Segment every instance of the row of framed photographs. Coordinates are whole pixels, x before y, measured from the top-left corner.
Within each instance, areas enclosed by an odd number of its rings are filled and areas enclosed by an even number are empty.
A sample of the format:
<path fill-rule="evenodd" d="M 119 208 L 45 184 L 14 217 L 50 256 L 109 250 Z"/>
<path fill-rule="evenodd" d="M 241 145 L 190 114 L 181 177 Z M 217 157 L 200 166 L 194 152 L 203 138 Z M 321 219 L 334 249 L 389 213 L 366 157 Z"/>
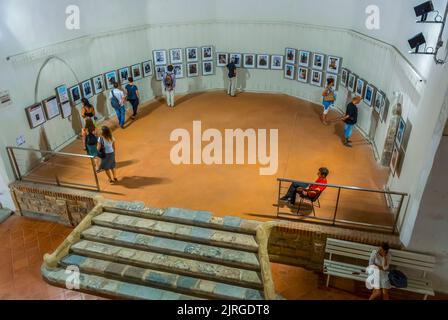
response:
<path fill-rule="evenodd" d="M 310 68 L 321 71 L 325 70 L 324 69 L 324 65 L 327 73 L 339 74 L 342 66 L 342 58 L 340 57 L 318 53 L 313 53 L 309 51 L 303 50 L 299 50 L 291 48 L 286 48 L 286 55 L 285 64 L 298 65 L 299 67 Z"/>
<path fill-rule="evenodd" d="M 375 112 L 379 114 L 382 122 L 385 121 L 387 116 L 386 111 L 386 96 L 381 90 L 377 89 L 374 85 L 369 83 L 349 70 L 343 67 L 341 77 L 341 85 L 345 87 L 349 91 L 362 98 L 364 102 L 369 106 L 374 108 Z"/>
<path fill-rule="evenodd" d="M 400 176 L 402 163 L 403 164 L 406 153 L 406 145 L 407 147 L 406 137 L 410 138 L 409 137 L 412 129 L 412 124 L 409 122 L 408 124 L 401 116 L 396 133 L 394 147 L 392 153 L 391 159 L 390 166 L 391 171 L 394 176 L 396 175 Z"/>
<path fill-rule="evenodd" d="M 215 75 L 214 62 L 212 61 L 204 61 L 201 63 L 197 62 L 189 63 L 188 62 L 185 75 L 184 64 L 173 64 L 175 74 L 177 79 L 181 79 L 187 77 L 191 78 L 192 77 L 197 77 L 201 75 L 206 76 Z M 163 80 L 163 76 L 167 71 L 167 65 L 157 66 L 155 68 L 156 80 L 161 81 Z M 202 68 L 202 73 L 201 71 Z"/>
<path fill-rule="evenodd" d="M 60 104 L 56 96 L 51 97 L 43 101 L 26 108 L 25 110 L 31 130 L 42 125 L 46 122 L 62 114 L 63 118 L 66 118 L 71 115 L 71 106 L 70 101 L 66 101 Z"/>
<path fill-rule="evenodd" d="M 228 53 L 217 52 L 217 67 L 225 67 L 233 60 L 237 68 L 258 69 L 263 69 L 282 70 L 284 67 L 284 55 L 255 54 Z"/>
<path fill-rule="evenodd" d="M 329 79 L 333 79 L 335 82 L 335 88 L 339 87 L 338 86 L 338 75 L 330 73 L 326 73 L 324 79 L 324 72 L 303 67 L 298 67 L 296 73 L 296 66 L 292 64 L 285 64 L 285 78 L 289 80 L 296 80 L 303 83 L 308 83 L 315 86 L 321 87 L 325 85 Z"/>
<path fill-rule="evenodd" d="M 183 49 L 179 48 L 167 50 L 154 50 L 153 53 L 154 62 L 155 66 L 159 66 L 168 65 L 168 54 L 169 56 L 170 64 L 181 64 L 185 61 L 188 63 L 199 62 L 201 56 L 202 61 L 209 61 L 213 60 L 214 55 L 214 51 L 213 46 L 205 46 L 200 48 L 198 47 L 191 47 Z M 202 53 L 200 55 L 199 49 Z"/>

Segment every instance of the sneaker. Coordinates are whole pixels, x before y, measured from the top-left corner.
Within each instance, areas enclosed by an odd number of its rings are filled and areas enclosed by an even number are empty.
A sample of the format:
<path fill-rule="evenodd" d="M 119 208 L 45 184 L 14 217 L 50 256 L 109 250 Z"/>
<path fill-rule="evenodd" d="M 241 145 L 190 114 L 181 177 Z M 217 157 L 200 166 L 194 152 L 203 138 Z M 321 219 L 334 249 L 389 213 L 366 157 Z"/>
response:
<path fill-rule="evenodd" d="M 350 142 L 346 142 L 345 141 L 344 146 L 351 148 L 352 148 L 352 144 Z"/>

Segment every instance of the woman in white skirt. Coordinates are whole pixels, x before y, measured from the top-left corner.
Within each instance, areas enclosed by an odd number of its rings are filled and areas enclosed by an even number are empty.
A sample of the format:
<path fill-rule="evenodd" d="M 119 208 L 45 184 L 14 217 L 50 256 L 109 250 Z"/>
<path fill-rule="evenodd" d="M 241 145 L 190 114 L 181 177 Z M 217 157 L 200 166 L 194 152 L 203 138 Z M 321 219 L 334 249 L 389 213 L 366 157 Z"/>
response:
<path fill-rule="evenodd" d="M 389 292 L 391 285 L 389 278 L 389 268 L 391 260 L 390 248 L 387 243 L 383 243 L 379 249 L 375 250 L 371 253 L 369 264 L 371 266 L 376 266 L 379 270 L 379 289 L 373 289 L 373 292 L 369 300 L 374 300 L 379 298 L 382 296 L 383 300 L 389 300 Z"/>

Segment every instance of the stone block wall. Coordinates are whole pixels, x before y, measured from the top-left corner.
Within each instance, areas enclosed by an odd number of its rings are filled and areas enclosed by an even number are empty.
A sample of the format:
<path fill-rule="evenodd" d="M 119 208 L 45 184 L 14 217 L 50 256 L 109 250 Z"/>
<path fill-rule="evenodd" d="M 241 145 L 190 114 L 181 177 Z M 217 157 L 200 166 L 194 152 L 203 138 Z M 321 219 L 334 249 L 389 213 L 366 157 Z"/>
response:
<path fill-rule="evenodd" d="M 26 216 L 54 221 L 69 226 L 77 226 L 84 218 L 95 206 L 94 201 L 96 194 L 92 192 L 86 192 L 53 186 L 43 185 L 25 182 L 14 182 L 10 187 L 15 202 L 20 214 Z"/>

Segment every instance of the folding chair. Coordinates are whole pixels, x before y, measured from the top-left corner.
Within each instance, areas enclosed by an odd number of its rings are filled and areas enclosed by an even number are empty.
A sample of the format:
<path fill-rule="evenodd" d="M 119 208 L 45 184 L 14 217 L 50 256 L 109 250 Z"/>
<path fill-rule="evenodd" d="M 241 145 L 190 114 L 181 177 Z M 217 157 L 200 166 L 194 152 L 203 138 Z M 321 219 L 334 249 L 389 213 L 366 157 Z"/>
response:
<path fill-rule="evenodd" d="M 298 208 L 297 215 L 300 215 L 300 212 L 301 208 L 305 201 L 309 201 L 310 205 L 311 204 L 313 212 L 313 214 L 316 218 L 315 207 L 321 208 L 321 205 L 319 199 L 321 195 L 324 192 L 317 191 L 316 189 L 317 194 L 316 197 L 312 198 L 305 196 L 300 192 L 298 192 L 299 197 L 300 195 L 300 200 Z"/>

